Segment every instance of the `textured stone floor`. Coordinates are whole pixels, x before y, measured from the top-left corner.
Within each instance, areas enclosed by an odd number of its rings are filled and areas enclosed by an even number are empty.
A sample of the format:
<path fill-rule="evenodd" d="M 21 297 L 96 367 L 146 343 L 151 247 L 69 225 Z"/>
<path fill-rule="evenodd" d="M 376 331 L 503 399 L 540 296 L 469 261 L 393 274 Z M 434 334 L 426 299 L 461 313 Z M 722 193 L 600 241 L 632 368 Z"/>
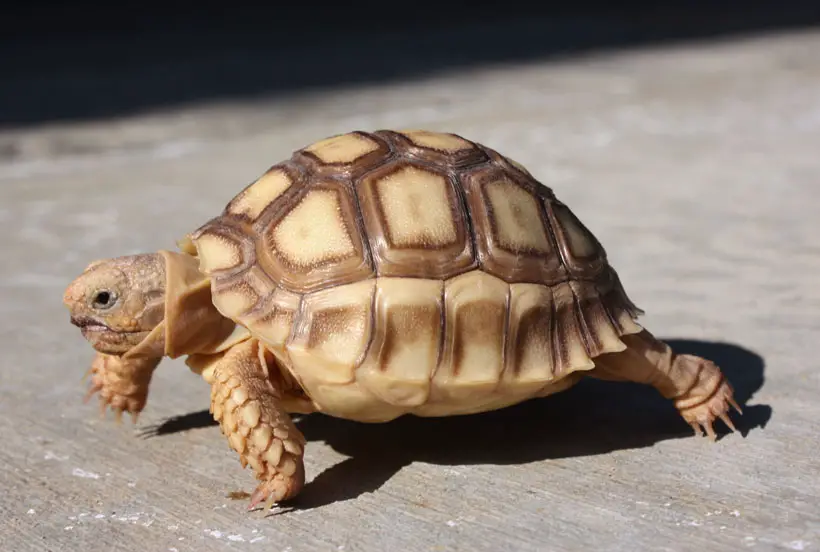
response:
<path fill-rule="evenodd" d="M 816 351 L 820 334 L 820 33 L 773 37 L 456 71 L 424 80 L 317 92 L 239 104 L 214 103 L 114 120 L 0 132 L 0 171 L 0 221 L 5 230 L 0 279 L 2 370 L 0 374 L 0 541 L 4 550 L 276 550 L 287 551 L 480 550 L 820 550 L 820 365 Z M 137 426 L 99 419 L 94 404 L 83 405 L 81 378 L 93 353 L 69 323 L 60 301 L 66 283 L 92 259 L 164 247 L 214 214 L 246 183 L 296 148 L 335 132 L 389 127 L 421 127 L 453 131 L 489 145 L 520 161 L 558 193 L 602 240 L 633 299 L 647 311 L 644 324 L 682 351 L 709 356 L 726 370 L 745 409 L 740 432 L 714 442 L 694 438 L 672 408 L 648 388 L 591 382 L 548 400 L 485 415 L 445 420 L 406 419 L 371 427 L 313 415 L 298 422 L 309 441 L 306 458 L 309 484 L 294 509 L 247 513 L 244 502 L 226 498 L 231 491 L 254 489 L 250 470 L 243 470 L 207 414 L 209 389 L 179 361 L 166 362 L 155 378 L 148 406 Z"/>

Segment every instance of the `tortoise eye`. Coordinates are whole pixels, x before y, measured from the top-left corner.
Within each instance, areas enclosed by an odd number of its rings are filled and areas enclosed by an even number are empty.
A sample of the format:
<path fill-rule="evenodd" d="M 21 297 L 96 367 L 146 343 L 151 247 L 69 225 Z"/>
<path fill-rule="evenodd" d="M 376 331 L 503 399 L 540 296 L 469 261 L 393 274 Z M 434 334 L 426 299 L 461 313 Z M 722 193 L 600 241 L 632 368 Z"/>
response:
<path fill-rule="evenodd" d="M 111 308 L 115 304 L 117 299 L 116 295 L 112 292 L 107 290 L 99 290 L 94 296 L 92 302 L 92 306 L 96 309 L 106 309 Z"/>

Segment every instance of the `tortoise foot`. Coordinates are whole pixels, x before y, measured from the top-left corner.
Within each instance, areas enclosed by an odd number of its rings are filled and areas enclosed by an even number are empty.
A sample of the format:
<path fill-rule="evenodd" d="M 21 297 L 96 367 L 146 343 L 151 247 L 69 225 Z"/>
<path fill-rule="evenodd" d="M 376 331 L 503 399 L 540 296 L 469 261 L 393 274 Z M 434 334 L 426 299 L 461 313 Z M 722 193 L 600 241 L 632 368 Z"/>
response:
<path fill-rule="evenodd" d="M 303 485 L 303 472 L 298 474 L 293 474 L 289 476 L 282 473 L 278 473 L 268 480 L 259 484 L 251 496 L 248 509 L 252 510 L 261 503 L 265 501 L 265 509 L 270 509 L 275 503 L 284 501 L 297 495 L 300 491 Z"/>
<path fill-rule="evenodd" d="M 90 376 L 90 384 L 83 401 L 87 403 L 95 394 L 99 396 L 100 415 L 104 416 L 108 409 L 114 411 L 116 421 L 120 424 L 124 412 L 129 413 L 135 424 L 140 413 L 144 408 L 147 400 L 149 382 L 153 371 L 158 363 L 158 359 L 138 359 L 124 360 L 119 356 L 97 353 L 92 364 L 85 377 Z"/>
<path fill-rule="evenodd" d="M 697 436 L 707 435 L 712 441 L 716 440 L 716 434 L 714 430 L 713 423 L 718 419 L 722 420 L 729 430 L 734 432 L 736 429 L 729 415 L 731 407 L 742 415 L 742 410 L 734 399 L 732 386 L 723 378 L 712 394 L 705 400 L 693 404 L 694 397 L 688 394 L 678 398 L 675 403 L 682 417 L 693 429 Z"/>

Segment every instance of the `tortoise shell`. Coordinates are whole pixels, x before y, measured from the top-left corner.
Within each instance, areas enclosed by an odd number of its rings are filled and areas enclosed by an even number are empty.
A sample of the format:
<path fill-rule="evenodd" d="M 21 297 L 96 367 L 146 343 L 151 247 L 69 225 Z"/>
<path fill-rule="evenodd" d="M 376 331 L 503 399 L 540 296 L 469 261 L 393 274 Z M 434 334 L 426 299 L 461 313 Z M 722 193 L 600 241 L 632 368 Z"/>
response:
<path fill-rule="evenodd" d="M 434 416 L 489 410 L 563 389 L 578 380 L 566 376 L 594 367 L 594 356 L 625 349 L 620 336 L 641 331 L 634 319 L 641 313 L 627 297 L 598 240 L 552 192 L 518 164 L 487 147 L 452 133 L 385 130 L 371 133 L 355 132 L 331 137 L 296 151 L 290 159 L 275 165 L 236 196 L 220 214 L 191 235 L 203 272 L 211 278 L 214 304 L 221 313 L 245 327 L 266 346 L 299 383 L 320 411 L 362 421 L 383 421 L 407 413 Z"/>

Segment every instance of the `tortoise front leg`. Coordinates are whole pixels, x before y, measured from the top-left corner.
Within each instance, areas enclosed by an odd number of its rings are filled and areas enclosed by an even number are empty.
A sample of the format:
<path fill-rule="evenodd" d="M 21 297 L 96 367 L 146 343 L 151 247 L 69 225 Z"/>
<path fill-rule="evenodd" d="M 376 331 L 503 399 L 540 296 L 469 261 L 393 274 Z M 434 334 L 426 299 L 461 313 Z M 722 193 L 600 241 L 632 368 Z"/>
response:
<path fill-rule="evenodd" d="M 733 397 L 733 390 L 725 376 L 712 361 L 692 355 L 678 355 L 665 343 L 657 339 L 644 329 L 640 333 L 621 337 L 628 348 L 622 352 L 601 355 L 595 359 L 596 367 L 588 375 L 602 379 L 620 381 L 632 381 L 653 386 L 666 398 L 672 399 L 681 416 L 689 423 L 697 435 L 703 435 L 703 429 L 713 441 L 716 437 L 712 423 L 719 418 L 734 432 L 735 428 L 728 414 L 731 406 L 742 412 Z"/>
<path fill-rule="evenodd" d="M 101 415 L 105 413 L 106 408 L 110 407 L 115 413 L 117 421 L 121 421 L 122 413 L 128 412 L 135 423 L 146 403 L 150 382 L 155 369 L 159 364 L 162 358 L 129 358 L 97 352 L 91 366 L 86 375 L 91 377 L 91 383 L 84 400 L 86 403 L 95 393 L 99 393 Z"/>
<path fill-rule="evenodd" d="M 296 428 L 281 402 L 281 390 L 275 387 L 262 364 L 269 363 L 257 340 L 251 339 L 229 349 L 204 375 L 212 385 L 211 400 L 211 412 L 227 438 L 232 449 L 239 454 L 243 467 L 248 464 L 253 468 L 260 483 L 251 497 L 249 509 L 266 500 L 268 508 L 275 502 L 291 498 L 299 493 L 304 483 L 304 471 L 303 456 L 305 441 L 300 431 Z"/>

